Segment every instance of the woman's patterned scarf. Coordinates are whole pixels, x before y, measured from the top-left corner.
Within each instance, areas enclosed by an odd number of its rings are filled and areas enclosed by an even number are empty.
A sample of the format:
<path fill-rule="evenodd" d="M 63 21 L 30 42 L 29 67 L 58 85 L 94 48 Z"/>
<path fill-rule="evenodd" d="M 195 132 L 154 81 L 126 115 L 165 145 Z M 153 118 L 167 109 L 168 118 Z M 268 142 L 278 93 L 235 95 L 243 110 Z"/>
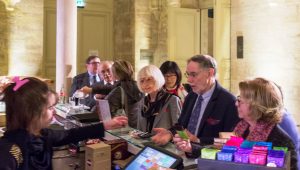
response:
<path fill-rule="evenodd" d="M 265 141 L 267 140 L 269 135 L 276 124 L 272 123 L 268 123 L 260 121 L 258 121 L 252 132 L 251 130 L 246 138 L 246 139 L 250 141 Z M 250 126 L 245 120 L 241 120 L 236 126 L 234 130 L 235 134 L 240 137 L 244 137 L 243 136 L 249 128 Z"/>
<path fill-rule="evenodd" d="M 144 101 L 144 105 L 142 111 L 142 116 L 146 118 L 148 118 L 152 116 L 157 115 L 161 109 L 169 99 L 172 94 L 167 93 L 164 89 L 162 89 L 157 93 L 156 100 L 154 102 L 150 102 L 150 100 L 151 100 L 149 95 L 145 97 Z"/>

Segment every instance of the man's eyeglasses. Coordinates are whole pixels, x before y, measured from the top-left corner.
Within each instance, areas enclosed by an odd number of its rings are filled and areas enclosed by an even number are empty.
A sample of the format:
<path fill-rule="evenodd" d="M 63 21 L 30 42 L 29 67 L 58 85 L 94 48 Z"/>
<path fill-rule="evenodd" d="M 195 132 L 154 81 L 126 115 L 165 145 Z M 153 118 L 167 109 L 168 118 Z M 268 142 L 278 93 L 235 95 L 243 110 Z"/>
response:
<path fill-rule="evenodd" d="M 201 71 L 197 72 L 192 72 L 188 73 L 190 72 L 185 72 L 184 74 L 186 78 L 192 77 L 193 78 L 197 77 L 200 73 Z"/>
<path fill-rule="evenodd" d="M 88 64 L 96 65 L 100 65 L 100 62 L 92 62 Z"/>

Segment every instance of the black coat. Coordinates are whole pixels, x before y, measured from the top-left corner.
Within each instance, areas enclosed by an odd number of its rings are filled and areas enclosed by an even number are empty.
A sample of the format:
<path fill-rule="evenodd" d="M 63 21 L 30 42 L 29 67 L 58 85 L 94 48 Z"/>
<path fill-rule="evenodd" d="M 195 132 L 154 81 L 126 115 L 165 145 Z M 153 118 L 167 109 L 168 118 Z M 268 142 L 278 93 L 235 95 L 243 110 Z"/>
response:
<path fill-rule="evenodd" d="M 29 134 L 26 130 L 16 130 L 8 132 L 5 132 L 4 136 L 0 140 L 0 159 L 1 157 L 0 169 L 34 170 L 52 170 L 52 156 L 53 154 L 52 147 L 60 146 L 65 145 L 71 143 L 75 143 L 82 140 L 90 138 L 99 138 L 104 136 L 104 128 L 102 123 L 97 124 L 80 128 L 76 128 L 68 130 L 59 130 L 43 129 L 41 133 L 42 135 L 41 137 L 37 137 Z"/>
<path fill-rule="evenodd" d="M 271 132 L 270 133 L 268 137 L 267 142 L 272 142 L 273 146 L 278 146 L 287 147 L 291 154 L 291 164 L 290 169 L 293 170 L 298 170 L 297 165 L 297 153 L 295 149 L 295 146 L 293 142 L 290 138 L 279 126 L 275 126 Z"/>
<path fill-rule="evenodd" d="M 73 96 L 74 93 L 78 90 L 85 86 L 92 87 L 90 86 L 89 73 L 87 72 L 80 74 L 74 77 L 72 82 L 71 89 L 69 95 L 69 96 Z M 82 104 L 83 104 L 90 107 L 91 109 L 94 105 L 95 106 L 96 103 L 93 97 L 93 95 L 90 95 L 85 99 L 84 100 Z"/>
<path fill-rule="evenodd" d="M 217 81 L 216 82 L 215 88 L 209 102 L 208 103 L 203 114 L 197 136 L 203 144 L 213 144 L 213 138 L 219 137 L 219 132 L 231 132 L 239 120 L 236 106 L 235 105 L 236 98 L 232 94 L 222 87 L 221 87 Z M 182 111 L 178 121 L 179 124 L 186 128 L 188 127 L 189 120 L 191 116 L 193 108 L 198 96 L 196 93 L 190 92 L 187 96 L 183 105 Z M 174 133 L 173 129 L 170 130 Z"/>

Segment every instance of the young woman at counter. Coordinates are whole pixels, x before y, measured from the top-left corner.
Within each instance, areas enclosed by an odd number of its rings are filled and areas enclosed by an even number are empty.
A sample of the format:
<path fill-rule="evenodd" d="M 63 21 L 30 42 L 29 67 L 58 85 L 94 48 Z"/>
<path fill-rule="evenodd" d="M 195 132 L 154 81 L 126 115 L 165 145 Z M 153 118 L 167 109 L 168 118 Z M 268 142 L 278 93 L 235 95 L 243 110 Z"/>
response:
<path fill-rule="evenodd" d="M 127 117 L 116 117 L 112 120 L 89 126 L 67 130 L 52 130 L 47 128 L 52 120 L 55 113 L 55 109 L 54 107 L 56 103 L 55 95 L 48 87 L 45 83 L 35 78 L 31 78 L 31 77 L 20 80 L 16 76 L 9 85 L 3 90 L 4 97 L 3 99 L 6 105 L 6 131 L 0 141 L 0 156 L 1 160 L 0 169 L 10 169 L 31 170 L 35 169 L 44 170 L 52 170 L 52 147 L 64 145 L 90 138 L 95 138 L 104 137 L 104 129 L 110 129 L 119 128 L 127 124 Z"/>

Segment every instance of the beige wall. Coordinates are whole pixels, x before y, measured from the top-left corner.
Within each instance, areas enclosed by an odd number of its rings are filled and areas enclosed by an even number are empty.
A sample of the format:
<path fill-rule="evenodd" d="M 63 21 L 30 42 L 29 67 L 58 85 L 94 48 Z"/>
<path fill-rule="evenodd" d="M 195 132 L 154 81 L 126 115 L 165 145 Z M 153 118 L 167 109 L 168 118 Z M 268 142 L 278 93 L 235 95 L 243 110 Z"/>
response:
<path fill-rule="evenodd" d="M 114 55 L 114 59 L 119 59 L 121 58 L 131 62 L 132 63 L 134 63 L 134 58 L 133 60 L 134 52 L 134 40 L 135 30 L 134 23 L 135 25 L 134 14 L 135 14 L 134 7 L 134 0 L 114 0 L 113 7 L 113 33 L 114 49 L 113 47 Z"/>
<path fill-rule="evenodd" d="M 8 72 L 8 42 L 9 34 L 8 20 L 8 16 L 9 14 L 6 9 L 6 4 L 5 6 L 4 2 L 0 1 L 0 39 L 0 75 L 6 75 Z"/>
<path fill-rule="evenodd" d="M 17 75 L 40 76 L 42 71 L 41 67 L 43 58 L 43 1 L 39 0 L 23 0 L 16 4 L 13 9 L 8 10 L 4 8 L 3 1 L 0 1 L 0 33 L 1 37 L 0 50 L 1 55 L 0 56 L 1 61 L 0 65 L 4 66 L 0 73 L 2 75 Z"/>
<path fill-rule="evenodd" d="M 231 87 L 233 92 L 238 93 L 238 82 L 246 78 L 261 76 L 270 79 L 274 81 L 283 87 L 285 98 L 285 104 L 288 110 L 300 121 L 300 114 L 298 113 L 300 109 L 300 102 L 299 98 L 300 94 L 300 83 L 299 79 L 300 69 L 300 7 L 300 0 L 272 1 L 268 1 L 254 0 L 250 1 L 240 0 L 231 0 L 231 11 Z M 237 59 L 236 52 L 236 35 L 244 35 L 244 59 Z"/>

